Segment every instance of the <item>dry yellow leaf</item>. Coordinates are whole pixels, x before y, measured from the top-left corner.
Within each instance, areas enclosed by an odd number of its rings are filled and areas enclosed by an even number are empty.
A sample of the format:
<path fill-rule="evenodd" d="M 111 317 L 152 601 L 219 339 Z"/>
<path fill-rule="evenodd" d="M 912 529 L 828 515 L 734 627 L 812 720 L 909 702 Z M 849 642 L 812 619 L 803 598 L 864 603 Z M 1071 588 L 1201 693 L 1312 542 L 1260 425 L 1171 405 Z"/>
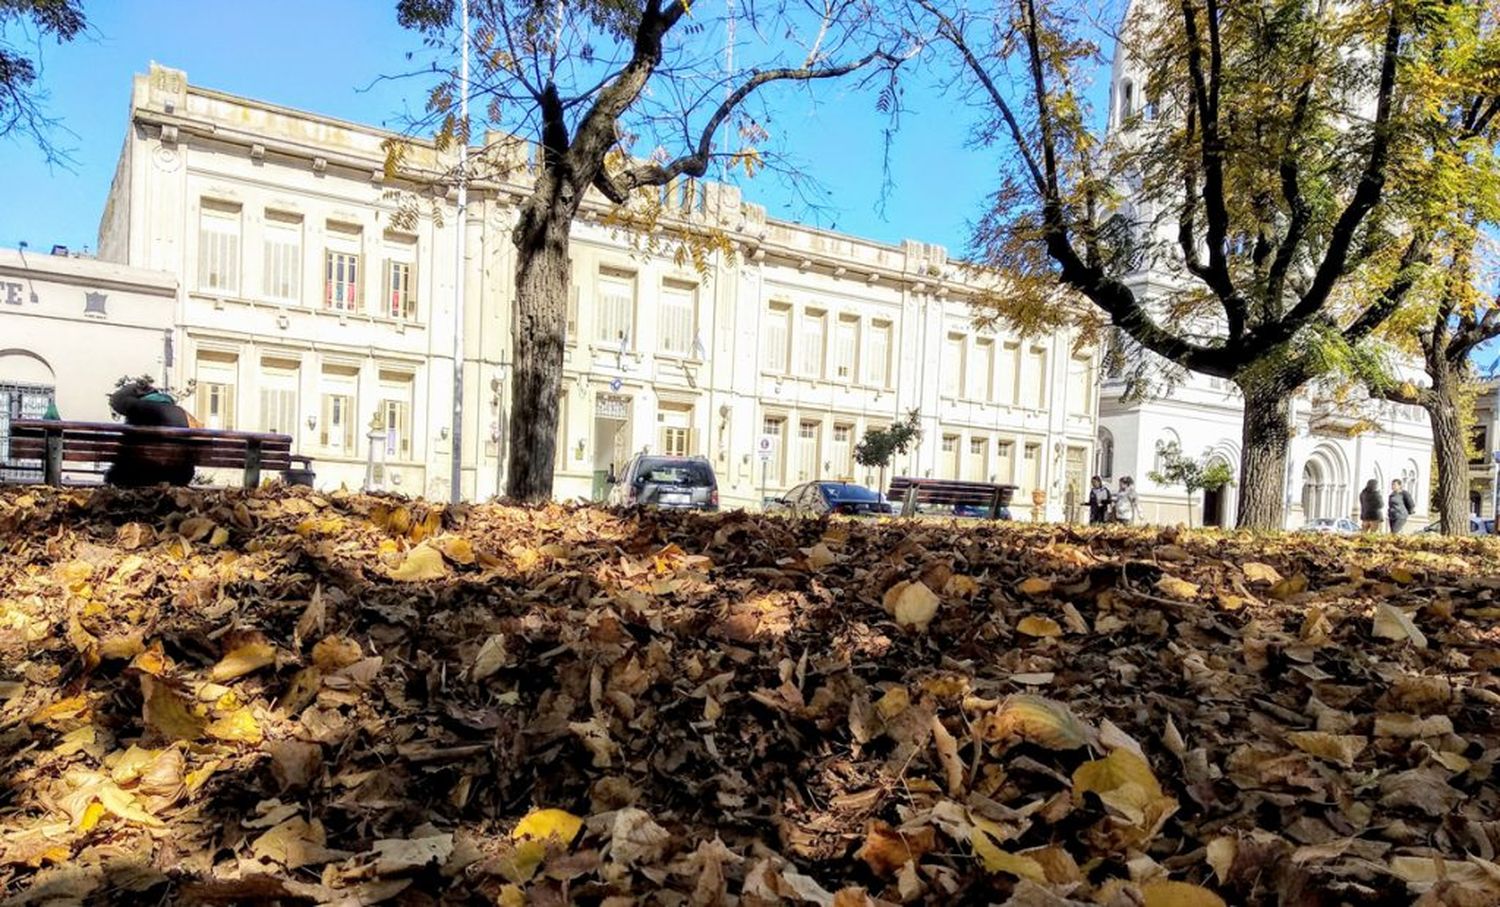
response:
<path fill-rule="evenodd" d="M 1041 863 L 1029 857 L 1013 854 L 1001 849 L 983 828 L 976 827 L 970 837 L 970 843 L 985 869 L 992 873 L 1005 873 L 1044 885 L 1047 881 L 1046 873 Z"/>
<path fill-rule="evenodd" d="M 149 675 L 141 675 L 143 700 L 144 723 L 155 730 L 166 739 L 194 741 L 202 737 L 205 720 L 194 713 L 188 700 L 176 692 L 169 684 Z"/>
<path fill-rule="evenodd" d="M 215 683 L 238 678 L 275 662 L 275 649 L 265 641 L 251 641 L 236 647 L 226 654 L 211 670 L 210 677 Z"/>
<path fill-rule="evenodd" d="M 1051 618 L 1034 615 L 1029 615 L 1018 622 L 1017 631 L 1025 635 L 1036 637 L 1057 637 L 1062 635 L 1063 631 L 1059 624 Z"/>
<path fill-rule="evenodd" d="M 565 844 L 570 844 L 577 836 L 583 825 L 581 818 L 561 809 L 542 809 L 530 812 L 518 822 L 511 834 L 512 839 L 517 841 L 528 840 L 544 841 L 549 838 L 556 838 Z"/>
<path fill-rule="evenodd" d="M 1178 806 L 1176 799 L 1165 795 L 1149 764 L 1144 759 L 1127 749 L 1116 749 L 1103 759 L 1087 762 L 1077 768 L 1073 775 L 1073 793 L 1075 800 L 1081 800 L 1086 793 L 1095 793 L 1105 805 L 1139 830 L 1143 839 L 1154 834 Z"/>
<path fill-rule="evenodd" d="M 1026 694 L 1018 694 L 1008 698 L 998 711 L 981 722 L 977 730 L 987 742 L 1016 737 L 1053 750 L 1071 750 L 1084 746 L 1089 740 L 1088 730 L 1066 705 L 1043 697 Z"/>
<path fill-rule="evenodd" d="M 1051 591 L 1053 587 L 1052 581 L 1039 577 L 1029 577 L 1021 582 L 1017 588 L 1022 594 L 1034 596 L 1045 594 Z"/>
<path fill-rule="evenodd" d="M 905 687 L 897 686 L 890 689 L 874 704 L 878 714 L 884 719 L 888 720 L 909 708 L 911 702 L 909 694 Z"/>
<path fill-rule="evenodd" d="M 1269 593 L 1275 599 L 1284 600 L 1307 590 L 1308 580 L 1304 574 L 1298 574 L 1292 577 L 1275 583 Z"/>
<path fill-rule="evenodd" d="M 1236 839 L 1228 836 L 1221 836 L 1210 841 L 1206 848 L 1206 860 L 1214 872 L 1216 877 L 1221 885 L 1226 882 L 1238 852 L 1238 844 Z"/>
<path fill-rule="evenodd" d="M 113 636 L 100 641 L 99 648 L 99 655 L 104 659 L 120 660 L 133 658 L 145 651 L 144 635 L 142 631 L 136 630 L 124 635 Z"/>
<path fill-rule="evenodd" d="M 969 576 L 960 574 L 955 574 L 948 579 L 943 588 L 944 595 L 962 598 L 970 598 L 979 592 L 979 583 Z"/>
<path fill-rule="evenodd" d="M 1388 603 L 1381 602 L 1376 604 L 1372 631 L 1374 636 L 1398 641 L 1410 640 L 1416 648 L 1427 648 L 1427 638 L 1415 625 L 1409 616 L 1400 609 Z"/>
<path fill-rule="evenodd" d="M 101 786 L 98 792 L 99 801 L 105 810 L 121 819 L 150 827 L 163 827 L 165 823 L 142 808 L 131 794 L 127 793 L 110 781 Z"/>
<path fill-rule="evenodd" d="M 259 744 L 263 738 L 261 727 L 248 707 L 243 707 L 227 715 L 208 724 L 205 730 L 209 736 L 219 740 L 251 744 Z"/>
<path fill-rule="evenodd" d="M 820 570 L 837 562 L 837 557 L 824 543 L 820 542 L 810 548 L 802 550 L 811 569 Z"/>
<path fill-rule="evenodd" d="M 449 560 L 456 564 L 467 566 L 475 563 L 477 558 L 474 549 L 468 539 L 458 536 L 445 536 L 438 540 L 437 543 L 443 555 Z"/>
<path fill-rule="evenodd" d="M 183 520 L 178 527 L 178 532 L 181 537 L 186 539 L 190 542 L 197 542 L 209 536 L 215 528 L 214 522 L 204 517 L 195 516 Z"/>
<path fill-rule="evenodd" d="M 1241 568 L 1248 580 L 1253 583 L 1272 585 L 1282 581 L 1283 577 L 1273 566 L 1253 561 L 1242 564 Z"/>
<path fill-rule="evenodd" d="M 390 572 L 391 579 L 406 582 L 418 582 L 442 579 L 447 576 L 447 568 L 439 551 L 427 545 L 419 545 L 408 552 L 402 564 Z"/>
<path fill-rule="evenodd" d="M 313 665 L 323 671 L 335 671 L 355 663 L 364 657 L 364 652 L 356 641 L 340 635 L 329 635 L 315 644 L 312 653 Z"/>
<path fill-rule="evenodd" d="M 1309 754 L 1347 767 L 1352 766 L 1355 760 L 1368 744 L 1367 737 L 1356 735 L 1340 735 L 1315 731 L 1301 731 L 1287 733 L 1288 740 L 1299 749 Z"/>
<path fill-rule="evenodd" d="M 1199 590 L 1197 585 L 1167 574 L 1165 574 L 1156 582 L 1156 589 L 1166 595 L 1174 598 L 1185 599 L 1192 599 L 1197 597 Z"/>
<path fill-rule="evenodd" d="M 470 674 L 472 680 L 479 681 L 491 676 L 497 672 L 507 663 L 508 657 L 505 645 L 505 638 L 503 634 L 493 634 L 484 643 L 475 657 Z"/>
<path fill-rule="evenodd" d="M 1404 585 L 1414 583 L 1415 577 L 1411 571 L 1401 567 L 1393 567 L 1388 572 L 1390 577 L 1394 582 Z"/>
<path fill-rule="evenodd" d="M 895 600 L 894 607 L 894 615 L 898 624 L 925 632 L 936 614 L 940 600 L 923 582 L 919 582 L 907 583 Z"/>
<path fill-rule="evenodd" d="M 229 533 L 227 529 L 223 527 L 216 527 L 213 531 L 210 538 L 209 544 L 214 547 L 221 547 L 229 541 Z"/>
<path fill-rule="evenodd" d="M 1158 880 L 1141 885 L 1144 907 L 1227 907 L 1225 901 L 1216 894 L 1200 886 L 1179 881 Z"/>

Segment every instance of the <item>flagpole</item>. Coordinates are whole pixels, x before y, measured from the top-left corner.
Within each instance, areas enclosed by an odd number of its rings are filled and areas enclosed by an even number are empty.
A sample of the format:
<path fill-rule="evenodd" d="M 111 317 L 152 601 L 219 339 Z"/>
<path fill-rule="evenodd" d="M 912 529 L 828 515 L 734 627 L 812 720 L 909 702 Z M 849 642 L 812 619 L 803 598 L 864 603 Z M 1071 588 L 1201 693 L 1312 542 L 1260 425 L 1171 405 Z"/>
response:
<path fill-rule="evenodd" d="M 463 381 L 464 375 L 464 352 L 466 252 L 467 167 L 469 78 L 469 1 L 461 0 L 462 53 L 460 67 L 460 137 L 455 238 L 454 365 L 453 390 L 453 411 L 450 492 L 451 503 L 457 504 L 462 498 Z"/>

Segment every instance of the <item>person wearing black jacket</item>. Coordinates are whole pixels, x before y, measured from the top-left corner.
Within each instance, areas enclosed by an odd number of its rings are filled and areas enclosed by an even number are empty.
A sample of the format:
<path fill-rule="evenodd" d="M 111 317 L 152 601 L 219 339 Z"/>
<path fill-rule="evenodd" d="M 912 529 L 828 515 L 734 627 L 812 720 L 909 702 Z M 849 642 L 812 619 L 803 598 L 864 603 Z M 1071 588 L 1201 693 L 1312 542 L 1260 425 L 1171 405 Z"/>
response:
<path fill-rule="evenodd" d="M 1385 502 L 1379 490 L 1378 481 L 1370 478 L 1359 497 L 1361 526 L 1363 532 L 1380 532 Z"/>
<path fill-rule="evenodd" d="M 192 481 L 196 465 L 191 452 L 183 446 L 147 445 L 127 435 L 123 441 L 121 452 L 106 474 L 105 481 L 109 484 L 122 487 L 144 487 L 158 484 L 187 485 Z M 110 409 L 123 417 L 126 425 L 135 426 L 188 428 L 190 424 L 187 414 L 169 394 L 158 390 L 147 381 L 136 380 L 123 383 L 109 397 Z"/>
<path fill-rule="evenodd" d="M 1091 486 L 1088 499 L 1089 505 L 1089 523 L 1094 524 L 1108 523 L 1112 498 L 1110 490 L 1100 476 L 1094 475 L 1091 480 Z"/>

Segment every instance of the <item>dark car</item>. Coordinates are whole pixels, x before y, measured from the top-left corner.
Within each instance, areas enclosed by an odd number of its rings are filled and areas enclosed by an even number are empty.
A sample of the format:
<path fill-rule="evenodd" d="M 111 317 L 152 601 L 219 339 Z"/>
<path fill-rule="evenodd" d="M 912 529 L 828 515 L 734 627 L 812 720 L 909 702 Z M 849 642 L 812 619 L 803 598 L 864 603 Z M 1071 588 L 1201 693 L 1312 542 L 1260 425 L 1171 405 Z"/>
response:
<path fill-rule="evenodd" d="M 876 491 L 857 485 L 842 482 L 824 481 L 807 483 L 792 488 L 768 510 L 803 517 L 817 517 L 830 514 L 853 516 L 875 516 L 893 513 L 893 507 Z"/>
<path fill-rule="evenodd" d="M 705 458 L 650 455 L 636 455 L 630 459 L 612 485 L 606 502 L 617 507 L 637 505 L 679 509 L 718 510 L 719 498 L 716 476 L 710 463 Z"/>

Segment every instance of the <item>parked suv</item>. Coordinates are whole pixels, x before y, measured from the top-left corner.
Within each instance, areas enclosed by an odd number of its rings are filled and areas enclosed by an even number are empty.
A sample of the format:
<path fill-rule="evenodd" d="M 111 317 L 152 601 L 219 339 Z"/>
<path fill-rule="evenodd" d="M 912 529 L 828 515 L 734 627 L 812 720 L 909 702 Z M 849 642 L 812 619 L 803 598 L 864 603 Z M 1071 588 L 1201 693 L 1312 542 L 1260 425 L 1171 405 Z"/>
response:
<path fill-rule="evenodd" d="M 635 505 L 682 509 L 718 510 L 719 500 L 716 477 L 712 467 L 706 458 L 638 454 L 632 457 L 612 483 L 606 502 L 614 506 L 631 506 Z"/>

